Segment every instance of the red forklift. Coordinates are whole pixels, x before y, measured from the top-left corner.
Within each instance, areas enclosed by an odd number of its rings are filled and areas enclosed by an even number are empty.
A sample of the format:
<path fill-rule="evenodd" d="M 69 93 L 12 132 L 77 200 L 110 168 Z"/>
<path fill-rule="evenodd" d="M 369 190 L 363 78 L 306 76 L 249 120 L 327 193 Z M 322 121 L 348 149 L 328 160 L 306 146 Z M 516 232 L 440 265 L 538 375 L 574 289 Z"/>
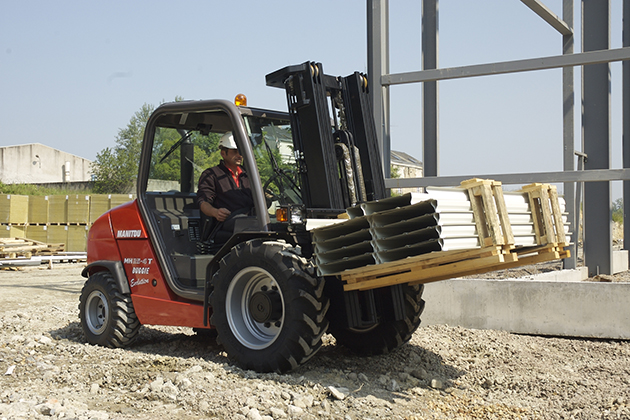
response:
<path fill-rule="evenodd" d="M 266 76 L 267 85 L 286 89 L 288 113 L 253 108 L 223 100 L 184 101 L 163 104 L 150 116 L 145 129 L 137 181 L 137 198 L 102 215 L 91 227 L 87 245 L 88 263 L 81 275 L 87 278 L 80 297 L 80 320 L 87 342 L 110 347 L 125 347 L 133 344 L 142 325 L 188 326 L 201 333 L 214 333 L 230 358 L 242 368 L 263 372 L 285 372 L 304 364 L 320 349 L 324 333 L 331 333 L 338 343 L 361 355 L 385 354 L 407 342 L 418 327 L 424 306 L 422 285 L 397 285 L 363 291 L 345 291 L 338 276 L 321 273 L 313 256 L 312 229 L 344 220 L 346 210 L 360 203 L 384 199 L 387 195 L 369 100 L 366 75 L 355 73 L 344 78 L 325 75 L 321 63 L 308 62 L 278 70 Z M 207 166 L 218 136 L 232 132 L 251 182 L 254 212 L 234 220 L 234 230 L 221 238 L 195 203 L 197 179 Z"/>

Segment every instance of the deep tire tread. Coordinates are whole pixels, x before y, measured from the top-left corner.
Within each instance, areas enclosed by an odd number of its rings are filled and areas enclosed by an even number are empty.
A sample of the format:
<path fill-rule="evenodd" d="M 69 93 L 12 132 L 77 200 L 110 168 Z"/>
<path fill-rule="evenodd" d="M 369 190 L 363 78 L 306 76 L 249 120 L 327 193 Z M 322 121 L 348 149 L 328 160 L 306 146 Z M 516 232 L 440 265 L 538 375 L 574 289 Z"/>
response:
<path fill-rule="evenodd" d="M 329 300 L 324 294 L 324 279 L 311 276 L 308 272 L 314 272 L 311 265 L 307 260 L 295 253 L 293 247 L 288 244 L 273 241 L 253 240 L 237 246 L 220 262 L 219 269 L 213 278 L 215 292 L 211 297 L 213 312 L 211 323 L 217 327 L 218 340 L 224 347 L 229 356 L 241 367 L 261 372 L 284 372 L 294 369 L 309 360 L 320 348 L 322 344 L 321 339 L 328 327 L 326 312 L 329 306 Z M 277 340 L 268 349 L 258 350 L 249 349 L 235 340 L 225 320 L 224 307 L 224 295 L 218 290 L 225 290 L 228 285 L 220 282 L 231 282 L 231 275 L 248 260 L 257 261 L 271 272 L 280 273 L 275 280 L 288 289 L 282 291 L 285 299 L 285 318 L 283 330 Z M 291 319 L 286 319 L 288 313 L 296 315 Z"/>
<path fill-rule="evenodd" d="M 103 271 L 95 273 L 89 277 L 83 287 L 81 294 L 79 308 L 81 325 L 88 342 L 112 348 L 123 348 L 128 346 L 134 342 L 137 337 L 141 325 L 135 313 L 130 295 L 121 293 L 111 273 Z M 93 334 L 86 325 L 85 314 L 86 306 L 86 300 L 90 293 L 95 290 L 99 290 L 107 297 L 110 310 L 107 328 L 99 335 Z"/>
<path fill-rule="evenodd" d="M 399 321 L 381 322 L 374 328 L 363 331 L 343 328 L 335 328 L 331 325 L 331 333 L 336 339 L 338 343 L 348 348 L 353 352 L 362 356 L 368 356 L 386 354 L 408 342 L 421 323 L 420 317 L 423 312 L 425 303 L 422 297 L 424 285 L 403 285 L 403 290 L 405 302 L 405 315 L 404 319 Z"/>

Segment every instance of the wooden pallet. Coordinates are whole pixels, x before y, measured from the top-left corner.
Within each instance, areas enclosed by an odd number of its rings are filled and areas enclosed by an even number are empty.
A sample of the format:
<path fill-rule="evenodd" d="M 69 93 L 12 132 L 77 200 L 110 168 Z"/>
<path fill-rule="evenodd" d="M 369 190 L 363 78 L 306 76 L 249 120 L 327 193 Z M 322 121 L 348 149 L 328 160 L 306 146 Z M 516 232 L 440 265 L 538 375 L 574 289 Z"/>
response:
<path fill-rule="evenodd" d="M 483 246 L 503 245 L 504 246 L 513 246 L 514 239 L 502 190 L 501 183 L 497 181 L 476 178 L 461 182 L 461 187 L 465 188 L 468 192 L 469 198 L 474 215 L 475 222 L 480 241 Z"/>
<path fill-rule="evenodd" d="M 552 243 L 540 246 L 516 248 L 511 252 L 516 254 L 518 258 L 518 264 L 514 265 L 515 267 L 562 259 L 570 257 L 570 251 L 567 249 L 569 244 L 565 243 L 560 244 L 556 243 Z M 505 268 L 513 268 L 510 266 L 506 266 Z"/>
<path fill-rule="evenodd" d="M 345 282 L 344 291 L 357 290 L 367 290 L 399 284 L 423 284 L 458 277 L 481 274 L 489 272 L 566 258 L 570 257 L 570 252 L 560 245 L 556 244 L 549 244 L 544 246 L 507 249 L 501 246 L 491 246 L 473 250 L 457 251 L 440 251 L 389 263 L 347 270 L 338 275 Z"/>
<path fill-rule="evenodd" d="M 473 250 L 455 251 L 444 251 L 434 252 L 393 262 L 347 270 L 340 274 L 340 278 L 345 281 L 344 290 L 365 290 L 405 283 L 426 283 L 464 275 L 470 272 L 487 272 L 499 264 L 514 261 L 514 255 L 500 246 L 493 246 Z"/>
<path fill-rule="evenodd" d="M 557 190 L 555 186 L 548 184 L 533 183 L 523 187 L 522 191 L 528 194 L 529 203 L 534 225 L 536 240 L 537 245 L 555 244 L 567 244 L 562 218 L 562 214 L 559 206 Z"/>
<path fill-rule="evenodd" d="M 65 244 L 61 243 L 57 244 L 50 244 L 33 240 L 21 238 L 2 238 L 0 241 L 0 258 L 14 258 L 21 257 L 30 258 L 35 255 L 54 255 L 58 253 L 63 252 L 65 248 Z"/>

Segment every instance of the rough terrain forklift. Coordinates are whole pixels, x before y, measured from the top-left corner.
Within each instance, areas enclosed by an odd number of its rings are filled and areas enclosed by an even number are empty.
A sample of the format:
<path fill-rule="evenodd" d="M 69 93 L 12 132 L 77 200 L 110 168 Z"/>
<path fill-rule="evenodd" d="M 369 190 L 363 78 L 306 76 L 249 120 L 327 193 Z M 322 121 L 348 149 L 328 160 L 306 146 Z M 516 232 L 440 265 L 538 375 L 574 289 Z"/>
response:
<path fill-rule="evenodd" d="M 324 333 L 330 332 L 340 344 L 363 356 L 386 353 L 407 342 L 420 323 L 423 285 L 398 285 L 363 291 L 345 291 L 338 276 L 321 274 L 313 257 L 311 229 L 345 220 L 346 209 L 364 202 L 384 199 L 386 194 L 365 76 L 357 72 L 345 78 L 325 75 L 320 63 L 309 62 L 279 70 L 266 76 L 267 85 L 287 90 L 288 113 L 239 106 L 224 100 L 187 101 L 161 104 L 151 116 L 145 128 L 137 181 L 137 198 L 102 215 L 90 229 L 87 247 L 88 264 L 81 274 L 86 278 L 79 304 L 81 324 L 88 342 L 111 347 L 124 347 L 132 344 L 143 324 L 193 327 L 199 333 L 214 332 L 230 358 L 241 367 L 261 372 L 286 372 L 306 362 L 320 349 Z M 250 179 L 254 205 L 252 214 L 234 220 L 234 231 L 220 239 L 195 203 L 197 179 L 207 164 L 209 140 L 228 132 L 232 132 Z"/>

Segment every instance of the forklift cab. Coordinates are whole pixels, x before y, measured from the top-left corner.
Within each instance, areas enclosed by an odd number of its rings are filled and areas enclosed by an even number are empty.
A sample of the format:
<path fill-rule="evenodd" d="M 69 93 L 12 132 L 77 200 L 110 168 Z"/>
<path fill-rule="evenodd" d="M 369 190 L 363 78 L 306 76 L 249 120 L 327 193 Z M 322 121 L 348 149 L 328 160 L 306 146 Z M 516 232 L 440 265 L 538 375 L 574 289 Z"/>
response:
<path fill-rule="evenodd" d="M 218 146 L 219 139 L 224 133 L 231 131 L 243 158 L 243 166 L 250 179 L 254 206 L 252 215 L 238 219 L 233 232 L 268 232 L 272 224 L 276 222 L 276 207 L 282 204 L 301 204 L 301 197 L 293 169 L 292 141 L 290 123 L 286 113 L 237 106 L 225 100 L 177 102 L 164 104 L 153 113 L 146 126 L 137 185 L 138 204 L 165 276 L 176 293 L 184 297 L 202 300 L 207 266 L 213 259 L 218 249 L 204 241 L 208 228 L 207 217 L 201 213 L 196 202 L 196 193 L 199 177 L 204 170 L 218 164 L 221 158 Z"/>

